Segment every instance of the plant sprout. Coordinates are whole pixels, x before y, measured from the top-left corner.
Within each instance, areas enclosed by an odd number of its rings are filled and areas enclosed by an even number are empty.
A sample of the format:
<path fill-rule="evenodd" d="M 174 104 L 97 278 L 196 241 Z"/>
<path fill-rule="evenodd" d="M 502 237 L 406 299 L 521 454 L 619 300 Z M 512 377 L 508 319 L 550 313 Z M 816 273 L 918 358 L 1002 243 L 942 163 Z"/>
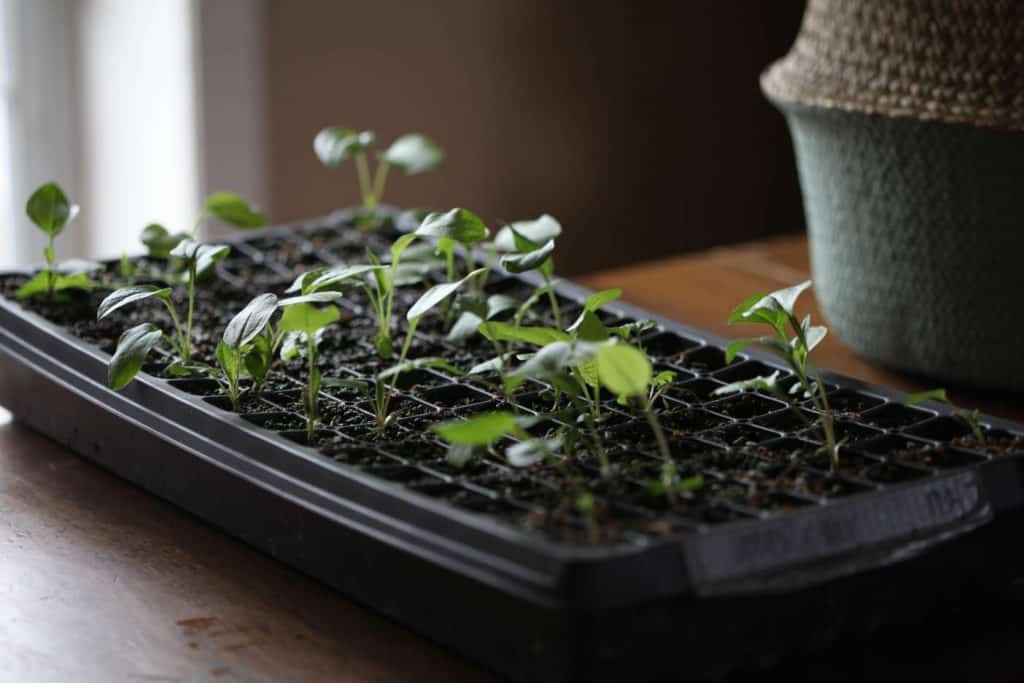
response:
<path fill-rule="evenodd" d="M 535 220 L 515 222 L 501 229 L 495 237 L 494 245 L 497 250 L 506 254 L 500 261 L 501 266 L 509 272 L 518 274 L 536 270 L 543 277 L 544 284 L 536 289 L 523 305 L 516 319 L 521 320 L 523 316 L 538 299 L 547 295 L 556 327 L 562 328 L 561 313 L 554 287 L 554 267 L 552 255 L 555 247 L 555 240 L 561 233 L 561 225 L 554 217 L 545 214 Z"/>
<path fill-rule="evenodd" d="M 325 167 L 334 167 L 350 159 L 354 160 L 364 215 L 362 225 L 369 228 L 377 227 L 376 212 L 383 198 L 390 166 L 395 167 L 410 176 L 430 171 L 438 167 L 444 160 L 444 151 L 427 137 L 416 133 L 406 134 L 395 140 L 388 149 L 379 155 L 375 170 L 371 173 L 368 152 L 376 140 L 376 134 L 371 131 L 361 131 L 340 127 L 328 127 L 320 131 L 314 139 L 314 153 Z"/>
<path fill-rule="evenodd" d="M 489 232 L 481 219 L 470 211 L 458 207 L 444 213 L 431 213 L 425 217 L 415 232 L 418 236 L 436 240 L 436 253 L 444 259 L 448 283 L 458 279 L 455 262 L 455 249 L 460 246 L 467 250 L 488 236 Z M 449 318 L 450 302 L 446 302 L 445 318 Z"/>
<path fill-rule="evenodd" d="M 487 450 L 508 436 L 518 440 L 505 449 L 504 456 L 509 465 L 519 468 L 528 467 L 548 459 L 557 457 L 562 444 L 562 437 L 532 437 L 527 430 L 538 422 L 539 417 L 519 415 L 508 411 L 493 411 L 481 413 L 464 419 L 453 420 L 435 424 L 432 429 L 449 444 L 448 461 L 460 466 L 482 450 Z"/>
<path fill-rule="evenodd" d="M 26 212 L 31 221 L 47 236 L 47 246 L 43 249 L 46 267 L 18 289 L 15 295 L 18 300 L 41 298 L 53 301 L 58 293 L 73 290 L 89 291 L 98 286 L 90 277 L 90 273 L 102 267 L 92 262 L 73 260 L 57 265 L 55 261 L 55 239 L 79 213 L 79 205 L 71 204 L 59 185 L 50 181 L 36 189 L 29 198 L 26 205 Z"/>
<path fill-rule="evenodd" d="M 230 321 L 216 350 L 216 357 L 224 379 L 233 408 L 238 411 L 240 394 L 239 385 L 243 372 L 254 363 L 247 359 L 255 353 L 259 360 L 256 368 L 263 368 L 263 348 L 267 339 L 266 331 L 273 315 L 278 307 L 278 298 L 273 294 L 263 294 L 256 297 Z M 262 370 L 261 380 L 266 374 L 266 370 Z"/>
<path fill-rule="evenodd" d="M 903 404 L 911 406 L 930 400 L 947 404 L 953 408 L 952 415 L 963 422 L 970 430 L 978 445 L 984 447 L 986 440 L 981 421 L 981 415 L 979 409 L 967 410 L 956 407 L 949 398 L 945 389 L 935 389 L 906 395 L 902 400 Z"/>
<path fill-rule="evenodd" d="M 214 216 L 238 228 L 251 229 L 264 226 L 267 218 L 237 195 L 218 191 L 208 197 L 189 237 L 179 240 L 167 255 L 180 259 L 186 270 L 187 297 L 184 315 L 180 314 L 173 300 L 171 288 L 148 285 L 132 285 L 115 290 L 102 301 L 97 311 L 97 320 L 102 319 L 126 306 L 154 298 L 161 302 L 169 313 L 174 330 L 172 335 L 162 334 L 155 342 L 151 334 L 141 335 L 142 328 L 151 331 L 153 325 L 148 323 L 132 328 L 137 333 L 120 338 L 118 350 L 122 342 L 133 344 L 119 355 L 116 351 L 112 359 L 109 380 L 112 388 L 121 389 L 131 381 L 141 367 L 147 354 L 163 339 L 169 345 L 176 357 L 166 371 L 171 374 L 187 375 L 205 372 L 207 366 L 194 362 L 192 343 L 196 285 L 231 251 L 229 246 L 204 244 L 195 240 L 197 231 L 206 217 Z"/>
<path fill-rule="evenodd" d="M 286 292 L 308 294 L 324 291 L 342 291 L 354 287 L 360 287 L 365 291 L 378 324 L 374 345 L 381 358 L 390 358 L 393 352 L 392 336 L 395 292 L 397 287 L 420 281 L 423 274 L 417 270 L 412 279 L 401 269 L 403 253 L 418 236 L 412 233 L 400 236 L 390 247 L 391 262 L 385 265 L 371 252 L 367 252 L 370 264 L 342 265 L 311 271 L 299 276 Z"/>
<path fill-rule="evenodd" d="M 662 461 L 662 483 L 668 493 L 674 491 L 678 481 L 678 476 L 675 462 L 672 458 L 667 438 L 654 410 L 651 395 L 672 379 L 664 374 L 654 375 L 652 365 L 647 355 L 637 348 L 624 343 L 603 345 L 598 349 L 594 358 L 596 369 L 601 385 L 617 396 L 625 404 L 636 404 L 652 430 Z"/>
<path fill-rule="evenodd" d="M 319 366 L 318 349 L 323 330 L 340 319 L 340 310 L 331 302 L 342 295 L 336 292 L 322 292 L 316 294 L 301 296 L 280 301 L 278 305 L 284 310 L 277 329 L 282 333 L 295 335 L 297 339 L 305 343 L 305 353 L 307 361 L 307 381 L 302 393 L 307 425 L 307 442 L 312 446 L 320 422 L 319 397 L 322 380 L 322 373 Z M 326 304 L 321 307 L 316 304 Z"/>
<path fill-rule="evenodd" d="M 765 295 L 754 295 L 735 308 L 728 319 L 729 324 L 765 324 L 771 328 L 772 335 L 738 339 L 729 344 L 726 350 L 726 362 L 731 363 L 742 349 L 752 345 L 762 346 L 784 361 L 794 373 L 797 381 L 789 388 L 789 395 L 801 394 L 803 398 L 810 399 L 820 415 L 821 424 L 826 438 L 825 449 L 834 470 L 839 464 L 839 444 L 836 439 L 834 415 L 829 404 L 826 390 L 817 372 L 809 363 L 810 352 L 826 337 L 827 327 L 811 325 L 810 315 L 799 321 L 794 311 L 795 304 L 801 293 L 811 287 L 811 280 Z M 778 385 L 779 372 L 772 375 L 733 383 L 715 390 L 715 394 L 720 395 L 753 389 L 764 389 L 787 401 L 787 396 Z M 804 414 L 793 402 L 789 402 L 794 411 L 802 420 L 806 421 Z M 795 335 L 791 340 L 790 333 Z"/>
<path fill-rule="evenodd" d="M 456 374 L 460 371 L 441 358 L 431 357 L 407 360 L 407 356 L 417 328 L 422 317 L 454 294 L 468 282 L 483 273 L 483 269 L 478 269 L 468 274 L 460 280 L 436 285 L 425 292 L 413 305 L 406 314 L 407 332 L 396 364 L 376 377 L 373 394 L 371 400 L 376 415 L 378 432 L 383 433 L 391 423 L 390 403 L 397 387 L 397 382 L 401 374 L 418 368 L 429 367 L 440 368 Z M 391 384 L 388 388 L 384 382 L 391 379 Z"/>

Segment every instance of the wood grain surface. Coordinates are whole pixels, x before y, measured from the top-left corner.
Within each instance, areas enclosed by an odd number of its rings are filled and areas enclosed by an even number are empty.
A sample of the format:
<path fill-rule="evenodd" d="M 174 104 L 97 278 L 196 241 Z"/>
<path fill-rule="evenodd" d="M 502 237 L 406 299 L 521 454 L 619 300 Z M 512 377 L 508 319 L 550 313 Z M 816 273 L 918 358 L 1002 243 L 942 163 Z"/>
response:
<path fill-rule="evenodd" d="M 274 681 L 488 681 L 494 678 L 468 662 L 251 549 L 15 423 L 0 413 L 0 681 Z M 631 301 L 708 329 L 729 334 L 723 322 L 730 307 L 747 295 L 806 278 L 806 248 L 801 238 L 769 242 L 656 263 L 586 278 L 593 287 L 621 286 Z M 828 657 L 796 662 L 769 675 L 752 676 L 746 680 L 859 680 L 966 674 L 978 680 L 1016 680 L 1023 600 L 1010 598 L 996 611 L 966 622 L 947 622 L 921 646 L 896 641 L 856 650 L 863 653 L 837 670 Z M 859 360 L 833 339 L 822 349 L 822 364 L 858 377 L 910 387 L 917 383 Z M 1020 397 L 958 394 L 965 405 L 982 404 L 993 412 L 1021 417 Z"/>

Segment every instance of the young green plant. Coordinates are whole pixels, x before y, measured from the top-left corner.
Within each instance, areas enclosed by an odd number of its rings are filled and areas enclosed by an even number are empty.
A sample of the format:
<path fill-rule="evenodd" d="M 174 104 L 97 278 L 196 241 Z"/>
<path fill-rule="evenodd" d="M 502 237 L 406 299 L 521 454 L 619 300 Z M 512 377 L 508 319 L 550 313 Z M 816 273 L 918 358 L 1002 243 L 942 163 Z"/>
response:
<path fill-rule="evenodd" d="M 459 370 L 440 357 L 428 357 L 409 360 L 407 358 L 418 326 L 422 317 L 447 300 L 474 278 L 482 274 L 485 269 L 479 269 L 469 273 L 460 280 L 435 285 L 426 291 L 413 305 L 406 314 L 407 330 L 396 364 L 376 376 L 371 400 L 376 416 L 378 433 L 384 433 L 393 418 L 389 407 L 396 392 L 398 380 L 401 374 L 417 369 L 427 367 L 442 369 L 454 374 L 461 374 Z M 390 388 L 385 384 L 390 379 Z"/>
<path fill-rule="evenodd" d="M 444 161 L 444 151 L 427 137 L 417 133 L 404 134 L 397 139 L 383 152 L 379 154 L 375 169 L 371 172 L 368 155 L 376 140 L 376 134 L 371 131 L 359 131 L 342 127 L 328 127 L 320 131 L 314 139 L 314 152 L 324 166 L 331 168 L 351 159 L 355 163 L 363 213 L 360 225 L 365 228 L 375 228 L 379 223 L 375 214 L 383 198 L 390 167 L 395 167 L 410 176 L 434 170 Z"/>
<path fill-rule="evenodd" d="M 300 296 L 282 300 L 277 305 L 284 310 L 277 327 L 281 334 L 291 334 L 305 346 L 305 354 L 307 362 L 307 381 L 302 393 L 307 427 L 307 442 L 311 445 L 315 442 L 316 434 L 320 421 L 319 399 L 322 381 L 322 372 L 319 366 L 319 343 L 326 328 L 340 319 L 340 310 L 332 302 L 341 297 L 339 292 L 321 292 L 313 294 Z"/>
<path fill-rule="evenodd" d="M 648 423 L 655 440 L 662 462 L 661 485 L 670 498 L 680 485 L 676 464 L 672 457 L 668 441 L 654 407 L 652 399 L 663 386 L 671 381 L 672 377 L 662 373 L 655 376 L 649 356 L 636 347 L 623 343 L 601 345 L 594 358 L 597 375 L 602 386 L 618 397 L 620 403 L 635 405 Z"/>
<path fill-rule="evenodd" d="M 909 394 L 902 399 L 902 403 L 910 407 L 929 400 L 947 404 L 953 408 L 952 415 L 966 425 L 979 446 L 984 447 L 986 443 L 986 439 L 981 419 L 981 415 L 979 409 L 968 410 L 956 407 L 949 398 L 945 389 L 935 389 L 921 392 Z"/>
<path fill-rule="evenodd" d="M 418 237 L 415 233 L 399 236 L 390 247 L 390 263 L 382 264 L 376 255 L 368 251 L 369 264 L 340 265 L 308 272 L 299 276 L 286 291 L 290 293 L 311 294 L 326 291 L 344 291 L 357 287 L 362 288 L 368 299 L 378 327 L 374 345 L 381 358 L 390 358 L 393 353 L 392 337 L 395 293 L 397 288 L 422 281 L 425 274 L 421 269 L 403 269 L 402 254 Z"/>
<path fill-rule="evenodd" d="M 233 408 L 237 411 L 239 407 L 240 389 L 240 381 L 244 373 L 248 372 L 253 378 L 259 377 L 261 382 L 265 376 L 269 363 L 265 361 L 270 320 L 278 308 L 278 299 L 276 295 L 268 293 L 257 296 L 230 321 L 225 330 L 216 350 L 216 356 Z"/>
<path fill-rule="evenodd" d="M 561 225 L 554 217 L 545 214 L 534 220 L 515 222 L 502 228 L 494 238 L 494 245 L 497 250 L 505 254 L 500 260 L 501 266 L 507 271 L 517 274 L 535 271 L 541 275 L 543 282 L 522 305 L 516 315 L 517 322 L 521 320 L 538 299 L 547 296 L 556 327 L 563 327 L 561 311 L 555 290 L 553 254 L 555 247 L 555 240 L 561 233 Z"/>
<path fill-rule="evenodd" d="M 507 411 L 492 411 L 475 415 L 465 419 L 453 420 L 435 424 L 432 429 L 449 444 L 448 461 L 460 467 L 481 453 L 491 450 L 496 444 L 509 437 L 517 440 L 507 446 L 504 452 L 504 459 L 509 465 L 519 468 L 529 467 L 545 460 L 557 458 L 562 445 L 561 436 L 545 437 L 534 437 L 527 430 L 539 421 L 538 417 L 521 415 Z"/>
<path fill-rule="evenodd" d="M 254 229 L 266 225 L 266 217 L 234 193 L 217 192 L 208 197 L 189 237 L 179 240 L 167 255 L 181 260 L 185 271 L 184 283 L 187 287 L 184 316 L 177 308 L 171 288 L 151 285 L 131 285 L 115 290 L 102 301 L 97 311 L 97 319 L 102 319 L 125 307 L 149 299 L 157 299 L 168 311 L 173 329 L 172 334 L 152 335 L 153 329 L 160 329 L 152 323 L 143 323 L 127 331 L 120 339 L 108 373 L 108 382 L 117 391 L 130 383 L 144 363 L 148 354 L 163 340 L 170 347 L 175 358 L 165 371 L 171 374 L 186 375 L 205 372 L 209 366 L 195 362 L 193 355 L 193 324 L 197 284 L 212 271 L 217 263 L 229 254 L 230 246 L 206 244 L 196 241 L 196 234 L 203 221 L 210 215 L 241 229 Z"/>
<path fill-rule="evenodd" d="M 90 291 L 99 285 L 91 279 L 90 274 L 102 266 L 88 261 L 72 260 L 57 265 L 55 258 L 55 239 L 78 214 L 79 206 L 70 203 L 65 193 L 57 183 L 49 182 L 36 189 L 29 198 L 26 205 L 26 212 L 29 218 L 47 237 L 47 243 L 43 251 L 46 267 L 18 289 L 14 295 L 20 300 L 44 298 L 53 302 L 60 293 L 73 290 Z"/>
<path fill-rule="evenodd" d="M 771 335 L 737 339 L 726 347 L 726 362 L 731 363 L 742 349 L 754 345 L 764 348 L 780 358 L 792 371 L 796 380 L 789 390 L 789 396 L 797 395 L 810 400 L 820 415 L 821 426 L 826 442 L 824 448 L 834 470 L 839 464 L 839 444 L 836 437 L 834 415 L 828 401 L 827 391 L 818 373 L 810 363 L 810 354 L 827 335 L 827 327 L 812 325 L 809 314 L 799 321 L 794 311 L 796 302 L 800 295 L 812 285 L 811 280 L 779 290 L 766 295 L 760 294 L 749 298 L 734 309 L 729 318 L 729 324 L 762 324 L 770 327 Z M 714 394 L 720 395 L 753 389 L 766 390 L 785 400 L 789 399 L 778 384 L 779 372 L 769 376 L 736 382 L 720 388 Z M 807 421 L 806 416 L 794 402 L 788 401 L 801 420 Z"/>

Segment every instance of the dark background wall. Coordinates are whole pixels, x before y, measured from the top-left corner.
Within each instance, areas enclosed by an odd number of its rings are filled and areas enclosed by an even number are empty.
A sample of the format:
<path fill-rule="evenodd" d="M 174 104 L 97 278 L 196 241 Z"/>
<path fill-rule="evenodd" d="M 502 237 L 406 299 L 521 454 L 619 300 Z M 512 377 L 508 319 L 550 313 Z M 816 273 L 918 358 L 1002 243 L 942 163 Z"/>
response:
<path fill-rule="evenodd" d="M 285 220 L 309 216 L 356 201 L 354 168 L 322 169 L 311 151 L 312 137 L 329 123 L 372 129 L 387 141 L 406 131 L 425 132 L 445 147 L 450 157 L 440 172 L 409 178 L 393 176 L 386 199 L 399 205 L 438 208 L 463 206 L 481 214 L 490 224 L 551 212 L 567 230 L 559 246 L 559 270 L 570 274 L 798 229 L 803 222 L 791 147 L 782 117 L 760 95 L 757 76 L 768 63 L 784 54 L 795 36 L 803 8 L 803 1 L 742 2 L 637 0 L 632 2 L 545 0 L 377 0 L 373 2 L 294 0 L 270 3 L 269 32 L 272 196 L 275 218 Z"/>

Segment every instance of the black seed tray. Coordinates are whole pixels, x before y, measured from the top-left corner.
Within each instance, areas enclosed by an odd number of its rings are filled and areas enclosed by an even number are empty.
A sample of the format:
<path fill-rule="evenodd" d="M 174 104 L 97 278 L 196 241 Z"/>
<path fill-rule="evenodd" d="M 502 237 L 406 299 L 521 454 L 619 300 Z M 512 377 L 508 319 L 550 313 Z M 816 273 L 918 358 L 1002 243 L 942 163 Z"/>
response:
<path fill-rule="evenodd" d="M 385 441 L 375 441 L 368 424 L 373 416 L 361 398 L 330 388 L 323 404 L 324 427 L 315 444 L 307 444 L 299 397 L 301 370 L 280 368 L 261 397 L 247 397 L 238 416 L 212 380 L 160 379 L 160 361 L 120 394 L 105 388 L 108 355 L 119 332 L 69 314 L 51 315 L 59 325 L 9 299 L 0 299 L 0 402 L 27 424 L 107 468 L 274 556 L 508 677 L 522 681 L 611 680 L 670 667 L 711 675 L 758 665 L 890 622 L 917 621 L 950 596 L 992 585 L 1022 567 L 1014 546 L 1024 500 L 1018 425 L 985 416 L 991 442 L 1005 444 L 999 453 L 974 447 L 964 426 L 942 405 L 906 408 L 897 392 L 826 373 L 840 434 L 848 439 L 839 473 L 813 455 L 821 436 L 776 399 L 758 394 L 715 398 L 715 387 L 777 369 L 771 359 L 754 352 L 726 367 L 721 339 L 623 304 L 609 307 L 608 322 L 653 318 L 660 326 L 642 342 L 661 367 L 678 371 L 661 416 L 682 474 L 702 474 L 705 487 L 668 505 L 645 491 L 659 464 L 645 426 L 610 400 L 605 428 L 612 461 L 622 465 L 611 486 L 593 478 L 600 515 L 597 530 L 563 503 L 564 492 L 542 471 L 514 471 L 500 461 L 482 460 L 461 469 L 448 464 L 428 425 L 440 419 L 499 407 L 503 399 L 493 386 L 423 370 L 401 377 L 399 428 Z M 232 314 L 257 292 L 282 290 L 297 273 L 321 263 L 360 258 L 367 238 L 349 226 L 350 214 L 340 212 L 330 218 L 269 230 L 254 239 L 238 240 L 209 296 Z M 370 376 L 377 366 L 359 299 L 344 300 L 346 338 L 325 340 L 324 357 L 350 376 Z M 410 357 L 440 353 L 464 363 L 487 356 L 487 349 L 449 343 L 426 329 Z M 544 409 L 547 387 L 537 382 L 522 393 L 522 406 Z M 528 288 L 520 278 L 496 275 L 488 289 L 516 294 Z M 588 292 L 568 283 L 558 290 L 570 316 Z M 200 349 L 210 349 L 226 319 L 198 332 Z M 0 275 L 7 296 L 23 274 Z"/>

